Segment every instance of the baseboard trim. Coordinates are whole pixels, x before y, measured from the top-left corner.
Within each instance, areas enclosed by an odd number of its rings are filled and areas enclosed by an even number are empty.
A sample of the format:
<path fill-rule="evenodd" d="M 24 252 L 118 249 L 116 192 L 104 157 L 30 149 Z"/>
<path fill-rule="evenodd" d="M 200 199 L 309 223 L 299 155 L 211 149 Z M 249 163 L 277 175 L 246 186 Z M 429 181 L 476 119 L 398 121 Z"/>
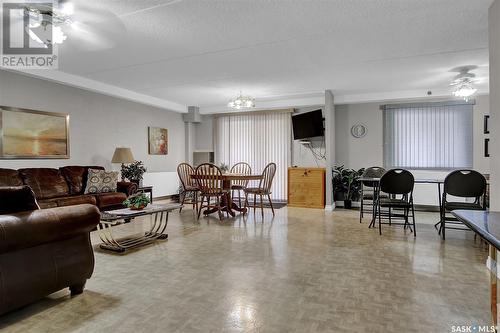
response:
<path fill-rule="evenodd" d="M 336 201 L 334 206 L 338 207 L 339 208 L 343 208 L 344 206 L 344 201 Z M 360 208 L 360 201 L 352 201 L 351 204 L 353 208 Z"/>
<path fill-rule="evenodd" d="M 153 201 L 168 200 L 169 200 L 176 196 L 177 195 L 167 195 L 165 196 L 155 197 L 154 196 Z"/>
<path fill-rule="evenodd" d="M 440 210 L 439 206 L 429 205 L 419 205 L 415 204 L 414 207 L 415 210 L 418 211 L 435 212 L 439 212 Z"/>
<path fill-rule="evenodd" d="M 440 210 L 439 206 L 431 205 L 419 205 L 415 204 L 414 207 L 415 211 L 424 212 L 439 212 Z M 343 201 L 337 201 L 334 207 L 342 208 L 345 206 L 344 205 Z M 355 208 L 359 209 L 360 207 L 360 202 L 352 202 L 352 207 Z M 325 209 L 326 211 L 326 206 Z"/>
<path fill-rule="evenodd" d="M 334 211 L 334 210 L 336 207 L 335 203 L 334 203 L 330 205 L 325 205 L 325 206 L 324 210 L 330 212 Z"/>

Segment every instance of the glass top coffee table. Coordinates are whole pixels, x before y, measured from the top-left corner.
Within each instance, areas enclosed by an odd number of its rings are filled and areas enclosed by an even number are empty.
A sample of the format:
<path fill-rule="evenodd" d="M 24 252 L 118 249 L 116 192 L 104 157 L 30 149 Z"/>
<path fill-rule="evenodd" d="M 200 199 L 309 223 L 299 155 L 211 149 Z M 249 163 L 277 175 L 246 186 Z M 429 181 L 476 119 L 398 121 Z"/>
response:
<path fill-rule="evenodd" d="M 169 214 L 172 211 L 180 208 L 181 204 L 150 204 L 142 210 L 133 210 L 126 208 L 102 212 L 100 222 L 97 227 L 102 244 L 99 245 L 103 249 L 118 252 L 124 252 L 127 250 L 149 244 L 158 240 L 163 240 L 168 238 L 168 234 L 165 232 L 167 227 Z M 134 217 L 149 216 L 149 221 L 150 229 L 142 234 L 119 238 L 113 237 L 112 227 L 118 225 L 128 223 L 133 223 Z"/>

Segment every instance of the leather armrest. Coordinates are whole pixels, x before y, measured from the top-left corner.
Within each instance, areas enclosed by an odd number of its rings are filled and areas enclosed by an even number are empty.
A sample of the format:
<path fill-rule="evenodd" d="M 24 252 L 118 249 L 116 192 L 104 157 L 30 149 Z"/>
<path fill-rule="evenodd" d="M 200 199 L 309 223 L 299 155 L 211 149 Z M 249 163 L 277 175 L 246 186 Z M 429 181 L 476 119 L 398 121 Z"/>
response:
<path fill-rule="evenodd" d="M 10 252 L 35 246 L 60 240 L 68 239 L 81 234 L 88 233 L 94 229 L 100 220 L 100 213 L 96 206 L 88 204 L 22 212 L 5 215 L 0 215 L 0 253 Z"/>
<path fill-rule="evenodd" d="M 14 186 L 10 187 L 0 187 L 0 214 L 8 214 L 18 212 L 35 210 L 39 209 L 38 203 L 37 203 L 34 192 L 32 190 L 29 186 Z"/>
<path fill-rule="evenodd" d="M 117 183 L 117 191 L 120 192 L 124 193 L 128 196 L 130 196 L 136 193 L 138 189 L 138 185 L 136 183 L 121 181 Z"/>

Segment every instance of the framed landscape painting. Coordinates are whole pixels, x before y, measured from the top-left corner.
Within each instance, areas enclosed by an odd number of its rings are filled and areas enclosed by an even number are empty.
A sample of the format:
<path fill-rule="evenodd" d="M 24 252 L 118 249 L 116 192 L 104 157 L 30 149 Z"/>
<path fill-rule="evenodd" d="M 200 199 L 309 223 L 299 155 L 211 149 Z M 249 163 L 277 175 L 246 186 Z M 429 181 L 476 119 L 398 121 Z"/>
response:
<path fill-rule="evenodd" d="M 148 127 L 149 147 L 149 155 L 168 155 L 168 133 L 167 129 L 163 128 L 155 127 Z"/>
<path fill-rule="evenodd" d="M 47 159 L 58 158 L 62 159 L 69 158 L 69 115 L 67 114 L 39 111 L 0 106 L 0 158 L 5 159 Z"/>

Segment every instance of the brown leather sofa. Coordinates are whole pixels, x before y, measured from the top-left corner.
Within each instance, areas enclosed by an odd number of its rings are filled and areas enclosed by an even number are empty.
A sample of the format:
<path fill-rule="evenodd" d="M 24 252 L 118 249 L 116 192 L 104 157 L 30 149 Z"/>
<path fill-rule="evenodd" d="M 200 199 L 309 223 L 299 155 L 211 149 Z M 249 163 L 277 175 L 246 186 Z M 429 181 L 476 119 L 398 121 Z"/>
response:
<path fill-rule="evenodd" d="M 129 182 L 119 182 L 117 192 L 94 194 L 84 194 L 87 178 L 89 168 L 96 169 L 104 169 L 103 167 L 95 166 L 66 166 L 58 169 L 46 168 L 28 168 L 16 170 L 10 169 L 0 169 L 0 187 L 9 186 L 17 186 L 26 185 L 32 188 L 41 209 L 84 204 L 90 204 L 95 205 L 101 210 L 108 210 L 122 207 L 122 202 L 129 196 L 133 194 L 137 191 L 137 185 Z"/>
<path fill-rule="evenodd" d="M 86 280 L 91 277 L 94 267 L 94 257 L 89 234 L 99 222 L 100 214 L 96 206 L 88 204 L 66 207 L 39 209 L 32 190 L 26 186 L 0 188 L 0 315 L 35 301 L 61 289 L 69 287 L 72 295 L 82 293 Z"/>

